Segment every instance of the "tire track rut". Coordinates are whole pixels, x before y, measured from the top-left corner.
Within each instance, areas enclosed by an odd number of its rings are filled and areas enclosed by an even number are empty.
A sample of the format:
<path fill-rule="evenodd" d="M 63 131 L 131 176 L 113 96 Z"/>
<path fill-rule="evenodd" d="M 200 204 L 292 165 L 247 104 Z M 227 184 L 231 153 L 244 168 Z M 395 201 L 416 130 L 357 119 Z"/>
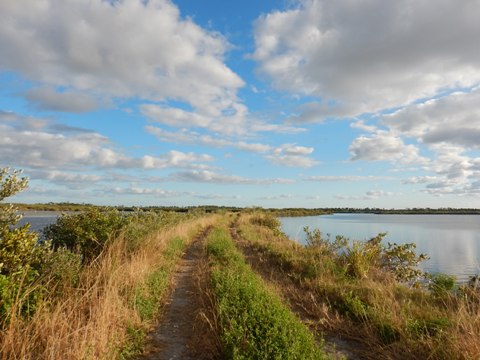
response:
<path fill-rule="evenodd" d="M 199 328 L 200 321 L 197 321 L 202 308 L 201 298 L 195 277 L 195 272 L 201 261 L 203 254 L 203 243 L 212 227 L 208 226 L 198 234 L 186 250 L 178 265 L 173 279 L 174 287 L 169 300 L 163 309 L 159 325 L 149 337 L 146 352 L 137 360 L 141 360 L 210 359 L 209 354 L 202 353 L 204 349 L 198 349 L 198 338 L 208 333 L 208 329 Z"/>

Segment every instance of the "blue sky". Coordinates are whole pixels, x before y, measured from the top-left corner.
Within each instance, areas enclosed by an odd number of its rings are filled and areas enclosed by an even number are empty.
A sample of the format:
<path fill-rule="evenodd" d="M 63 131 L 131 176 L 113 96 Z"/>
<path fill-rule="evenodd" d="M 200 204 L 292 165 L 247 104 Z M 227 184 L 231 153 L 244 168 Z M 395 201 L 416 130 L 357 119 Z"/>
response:
<path fill-rule="evenodd" d="M 479 1 L 429 0 L 402 0 L 391 2 L 380 0 L 191 1 L 140 0 L 42 1 L 0 1 L 0 166 L 22 169 L 30 179 L 30 188 L 12 200 L 31 203 L 63 201 L 122 205 L 199 205 L 203 204 L 275 207 L 480 207 L 480 96 Z"/>

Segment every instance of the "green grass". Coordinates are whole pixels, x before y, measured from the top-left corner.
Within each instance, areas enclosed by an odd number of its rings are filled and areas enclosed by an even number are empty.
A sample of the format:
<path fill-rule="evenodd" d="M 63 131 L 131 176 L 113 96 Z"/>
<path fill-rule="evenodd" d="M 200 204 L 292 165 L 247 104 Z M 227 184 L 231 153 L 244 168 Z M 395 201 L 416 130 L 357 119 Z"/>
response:
<path fill-rule="evenodd" d="M 218 305 L 218 314 L 222 330 L 221 340 L 223 344 L 226 357 L 230 359 L 323 359 L 327 357 L 321 348 L 316 344 L 313 336 L 306 327 L 282 302 L 274 292 L 266 288 L 261 280 L 246 263 L 242 255 L 235 247 L 226 230 L 217 227 L 210 234 L 207 244 L 207 250 L 211 264 L 211 278 L 213 291 Z"/>

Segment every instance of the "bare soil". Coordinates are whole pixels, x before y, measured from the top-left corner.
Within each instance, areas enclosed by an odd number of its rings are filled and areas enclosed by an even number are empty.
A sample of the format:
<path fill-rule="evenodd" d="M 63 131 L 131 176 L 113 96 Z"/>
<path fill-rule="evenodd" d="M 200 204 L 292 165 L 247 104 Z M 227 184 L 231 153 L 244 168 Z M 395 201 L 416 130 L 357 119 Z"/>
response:
<path fill-rule="evenodd" d="M 202 319 L 204 308 L 201 291 L 199 286 L 197 269 L 201 268 L 202 259 L 204 255 L 203 246 L 204 240 L 211 228 L 207 228 L 196 237 L 186 250 L 177 267 L 173 282 L 173 290 L 169 300 L 163 309 L 158 327 L 150 334 L 145 352 L 138 360 L 211 359 L 217 357 L 206 339 L 212 338 L 211 330 Z"/>

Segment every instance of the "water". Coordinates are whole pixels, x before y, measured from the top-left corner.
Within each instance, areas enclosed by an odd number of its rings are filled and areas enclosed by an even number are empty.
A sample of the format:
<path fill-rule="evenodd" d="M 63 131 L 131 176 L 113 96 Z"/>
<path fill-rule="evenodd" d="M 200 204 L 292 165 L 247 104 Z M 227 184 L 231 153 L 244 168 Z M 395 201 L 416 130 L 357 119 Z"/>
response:
<path fill-rule="evenodd" d="M 23 218 L 19 221 L 18 226 L 21 226 L 27 223 L 31 224 L 30 225 L 30 230 L 35 231 L 41 233 L 44 227 L 53 223 L 55 223 L 60 213 L 51 211 L 43 211 L 39 212 L 25 212 Z"/>
<path fill-rule="evenodd" d="M 433 273 L 440 272 L 456 276 L 458 282 L 467 282 L 470 276 L 480 273 L 480 216 L 476 215 L 388 215 L 366 214 L 335 214 L 333 215 L 302 217 L 280 218 L 282 229 L 289 237 L 305 244 L 304 226 L 308 226 L 312 229 L 319 228 L 323 235 L 330 234 L 333 240 L 336 235 L 342 235 L 354 240 L 364 240 L 369 239 L 383 232 L 387 233 L 383 243 L 415 243 L 417 247 L 417 253 L 425 253 L 431 258 L 419 266 L 425 271 Z"/>

